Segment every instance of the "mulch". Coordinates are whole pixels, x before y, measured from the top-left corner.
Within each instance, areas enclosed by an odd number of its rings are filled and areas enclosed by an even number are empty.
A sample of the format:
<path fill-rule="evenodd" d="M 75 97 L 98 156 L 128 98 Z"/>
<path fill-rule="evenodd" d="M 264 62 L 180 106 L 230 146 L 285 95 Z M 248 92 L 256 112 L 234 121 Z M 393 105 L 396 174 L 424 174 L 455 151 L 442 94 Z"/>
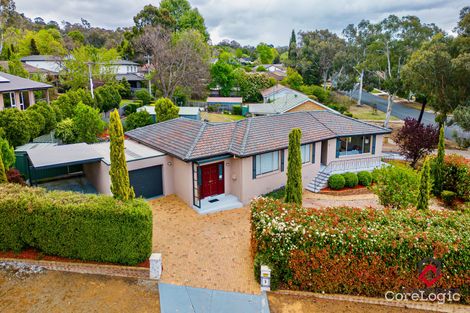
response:
<path fill-rule="evenodd" d="M 323 189 L 318 193 L 322 194 L 334 196 L 344 196 L 355 195 L 370 194 L 370 190 L 366 187 L 362 186 L 358 186 L 351 188 L 345 188 L 338 190 L 334 190 L 328 187 L 327 187 Z"/>
<path fill-rule="evenodd" d="M 0 251 L 0 258 L 11 259 L 19 259 L 34 260 L 49 261 L 71 263 L 81 263 L 101 265 L 113 265 L 122 266 L 122 264 L 119 264 L 107 262 L 102 262 L 86 261 L 78 259 L 74 259 L 56 256 L 46 255 L 41 252 L 31 248 L 22 251 L 18 253 L 11 251 Z M 149 259 L 143 262 L 131 267 L 142 268 L 150 268 L 150 264 Z M 127 264 L 126 267 L 130 267 Z"/>

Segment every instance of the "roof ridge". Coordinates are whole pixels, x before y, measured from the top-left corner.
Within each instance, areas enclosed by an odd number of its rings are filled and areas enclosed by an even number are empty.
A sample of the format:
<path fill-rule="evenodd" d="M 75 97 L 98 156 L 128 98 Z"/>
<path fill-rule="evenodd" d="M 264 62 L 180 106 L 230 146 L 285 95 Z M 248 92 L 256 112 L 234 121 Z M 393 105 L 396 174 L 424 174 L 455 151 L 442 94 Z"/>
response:
<path fill-rule="evenodd" d="M 337 136 L 337 133 L 335 132 L 331 129 L 324 123 L 318 119 L 318 118 L 313 115 L 313 112 L 319 112 L 317 111 L 308 111 L 308 114 L 318 122 L 321 124 L 327 129 L 331 132 L 336 136 Z M 330 114 L 329 111 L 328 114 Z M 319 111 L 322 112 L 324 111 Z"/>
<path fill-rule="evenodd" d="M 195 138 L 193 143 L 188 151 L 186 155 L 186 159 L 189 159 L 195 148 L 198 142 L 202 136 L 202 134 L 206 128 L 208 124 L 204 123 L 202 123 L 198 133 Z"/>
<path fill-rule="evenodd" d="M 380 126 L 375 125 L 358 119 L 356 119 L 352 117 L 347 116 L 343 114 L 341 114 L 341 116 L 347 119 L 362 123 L 363 124 L 377 128 L 384 130 L 389 130 L 391 129 L 387 128 Z"/>
<path fill-rule="evenodd" d="M 248 140 L 248 136 L 251 126 L 253 119 L 251 118 L 246 122 L 248 123 L 246 127 L 244 136 L 241 147 L 241 154 L 245 154 L 244 153 L 246 147 L 246 144 Z"/>
<path fill-rule="evenodd" d="M 236 121 L 235 126 L 235 128 L 233 129 L 231 138 L 230 143 L 228 148 L 228 152 L 232 152 L 232 149 L 235 135 L 238 128 L 241 123 L 242 125 L 243 120 L 239 121 Z"/>

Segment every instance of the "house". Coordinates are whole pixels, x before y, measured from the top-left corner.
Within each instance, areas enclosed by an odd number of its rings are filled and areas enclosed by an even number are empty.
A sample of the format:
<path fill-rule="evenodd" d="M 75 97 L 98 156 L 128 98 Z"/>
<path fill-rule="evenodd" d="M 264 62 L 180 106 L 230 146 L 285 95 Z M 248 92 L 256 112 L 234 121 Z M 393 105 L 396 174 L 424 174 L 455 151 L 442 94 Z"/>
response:
<path fill-rule="evenodd" d="M 131 184 L 134 188 L 136 195 L 151 198 L 163 195 L 175 194 L 199 213 L 205 213 L 241 207 L 249 203 L 252 198 L 272 191 L 287 184 L 288 136 L 293 127 L 302 129 L 302 180 L 306 189 L 316 191 L 324 185 L 330 174 L 347 171 L 371 170 L 381 165 L 383 135 L 392 131 L 327 111 L 309 111 L 251 118 L 229 123 L 210 123 L 184 118 L 174 119 L 126 132 L 125 151 Z M 64 175 L 74 168 L 74 173 L 81 173 L 98 193 L 110 194 L 109 157 L 109 143 L 82 144 L 59 146 L 48 144 L 42 148 L 26 149 L 27 163 L 20 166 L 23 173 L 26 169 L 37 177 L 53 170 Z"/>
<path fill-rule="evenodd" d="M 268 76 L 274 78 L 277 82 L 282 81 L 286 76 L 287 78 L 287 71 L 283 64 L 265 64 L 261 65 L 259 65 L 266 69 L 265 73 L 264 71 L 263 73 Z M 257 72 L 258 65 L 257 67 L 256 65 L 252 71 Z"/>
<path fill-rule="evenodd" d="M 51 73 L 58 74 L 64 67 L 64 58 L 60 56 L 46 55 L 32 55 L 21 58 L 21 62 L 22 62 L 26 65 L 45 70 Z"/>
<path fill-rule="evenodd" d="M 316 101 L 301 93 L 279 84 L 262 91 L 261 93 L 263 97 L 264 103 L 259 103 L 249 104 L 249 112 L 253 115 L 266 115 L 281 114 L 291 112 L 303 111 L 326 110 L 334 112 L 333 110 L 317 101 Z"/>
<path fill-rule="evenodd" d="M 211 106 L 219 108 L 223 110 L 227 110 L 232 111 L 233 106 L 235 105 L 239 105 L 241 106 L 243 101 L 241 97 L 208 97 L 206 103 L 207 101 L 207 106 Z"/>
<path fill-rule="evenodd" d="M 179 107 L 179 117 L 182 117 L 194 120 L 200 120 L 201 118 L 200 113 L 200 109 L 197 107 Z M 156 117 L 155 108 L 154 106 L 144 106 L 137 109 L 137 112 L 144 111 L 146 111 L 152 116 L 154 121 L 156 121 Z"/>
<path fill-rule="evenodd" d="M 180 118 L 129 131 L 125 134 L 129 139 L 163 153 L 165 159 L 162 163 L 162 173 L 168 184 L 163 183 L 163 194 L 177 194 L 181 199 L 201 213 L 211 212 L 217 210 L 240 207 L 247 204 L 252 198 L 269 192 L 286 185 L 288 136 L 291 129 L 297 127 L 302 130 L 302 160 L 304 165 L 302 170 L 303 184 L 309 190 L 316 191 L 324 186 L 329 175 L 336 172 L 368 170 L 381 166 L 382 145 L 383 135 L 392 131 L 328 111 L 309 111 L 251 118 L 231 123 L 209 123 Z"/>
<path fill-rule="evenodd" d="M 53 87 L 50 85 L 27 79 L 2 72 L 0 72 L 0 111 L 6 108 L 16 108 L 23 110 L 30 106 L 34 105 L 36 102 L 36 97 L 35 93 L 39 93 L 49 104 L 49 96 L 48 89 Z"/>

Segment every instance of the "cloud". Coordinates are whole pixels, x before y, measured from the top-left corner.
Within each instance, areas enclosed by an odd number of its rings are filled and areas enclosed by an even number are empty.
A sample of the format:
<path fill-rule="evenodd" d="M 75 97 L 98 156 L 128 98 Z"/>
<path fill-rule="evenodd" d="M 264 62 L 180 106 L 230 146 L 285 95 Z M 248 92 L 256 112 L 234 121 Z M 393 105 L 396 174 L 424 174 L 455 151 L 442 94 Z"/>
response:
<path fill-rule="evenodd" d="M 292 28 L 297 30 L 329 29 L 339 33 L 350 23 L 356 24 L 363 19 L 368 19 L 374 22 L 378 21 L 391 14 L 395 14 L 399 16 L 414 15 L 420 17 L 423 22 L 436 24 L 447 31 L 451 31 L 457 22 L 459 10 L 469 3 L 465 0 L 339 0 L 334 1 L 306 0 L 194 0 L 190 3 L 199 10 L 205 19 L 212 39 L 216 43 L 223 39 L 234 39 L 243 44 L 255 45 L 260 42 L 265 42 L 277 45 L 287 45 Z M 79 22 L 81 18 L 85 18 L 94 26 L 109 28 L 125 27 L 133 24 L 132 17 L 144 7 L 150 0 L 64 0 L 60 1 L 54 0 L 33 1 L 29 0 L 16 0 L 17 10 L 32 18 L 40 16 L 47 20 Z M 151 3 L 157 6 L 157 0 Z"/>

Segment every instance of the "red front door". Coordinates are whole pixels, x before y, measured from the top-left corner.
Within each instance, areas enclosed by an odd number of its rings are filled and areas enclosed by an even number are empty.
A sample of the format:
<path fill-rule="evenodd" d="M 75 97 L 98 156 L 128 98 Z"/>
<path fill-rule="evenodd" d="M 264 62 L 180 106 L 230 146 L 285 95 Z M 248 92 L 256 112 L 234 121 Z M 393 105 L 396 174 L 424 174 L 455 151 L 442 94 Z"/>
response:
<path fill-rule="evenodd" d="M 201 166 L 201 177 L 202 181 L 201 188 L 201 199 L 211 196 L 222 194 L 224 193 L 224 164 L 222 161 L 221 163 L 209 164 L 210 165 Z"/>

